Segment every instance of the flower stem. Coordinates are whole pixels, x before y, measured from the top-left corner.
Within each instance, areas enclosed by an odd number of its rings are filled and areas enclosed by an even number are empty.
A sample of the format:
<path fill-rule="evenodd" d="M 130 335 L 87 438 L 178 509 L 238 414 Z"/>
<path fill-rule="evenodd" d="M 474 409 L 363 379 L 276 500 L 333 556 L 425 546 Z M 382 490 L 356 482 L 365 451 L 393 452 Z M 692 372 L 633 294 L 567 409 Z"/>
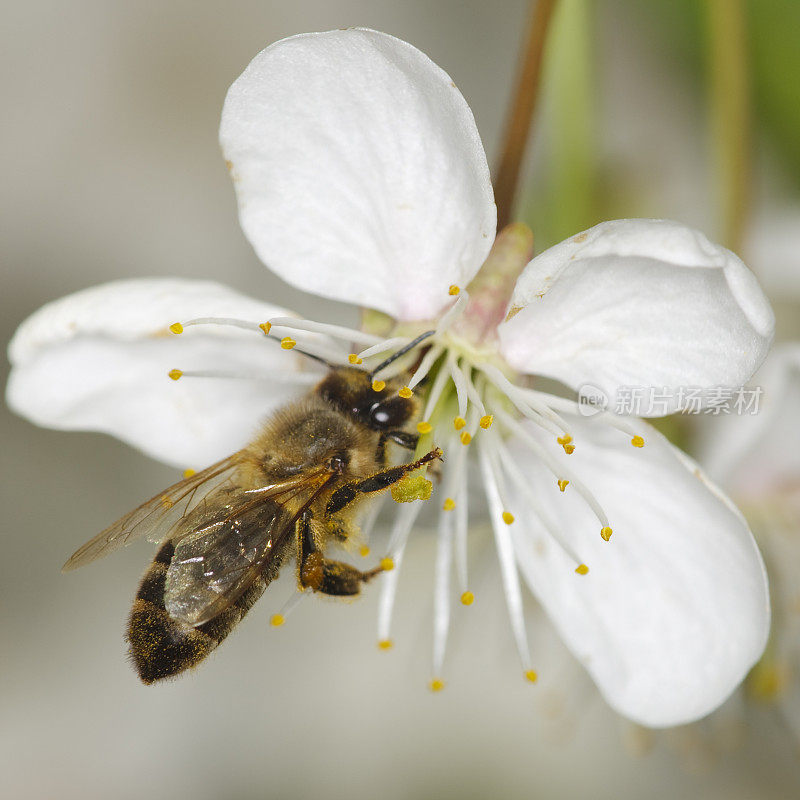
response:
<path fill-rule="evenodd" d="M 494 184 L 496 202 L 498 210 L 498 230 L 502 230 L 512 220 L 512 209 L 516 194 L 520 171 L 527 145 L 532 118 L 539 92 L 543 54 L 549 27 L 556 0 L 533 0 L 525 44 L 520 61 L 516 87 L 506 121 L 500 160 Z"/>
<path fill-rule="evenodd" d="M 740 249 L 749 206 L 750 150 L 750 110 L 748 78 L 747 37 L 744 4 L 743 0 L 707 0 L 708 48 L 708 64 L 712 136 L 715 147 L 718 203 L 722 214 L 722 241 L 728 247 L 735 250 Z"/>

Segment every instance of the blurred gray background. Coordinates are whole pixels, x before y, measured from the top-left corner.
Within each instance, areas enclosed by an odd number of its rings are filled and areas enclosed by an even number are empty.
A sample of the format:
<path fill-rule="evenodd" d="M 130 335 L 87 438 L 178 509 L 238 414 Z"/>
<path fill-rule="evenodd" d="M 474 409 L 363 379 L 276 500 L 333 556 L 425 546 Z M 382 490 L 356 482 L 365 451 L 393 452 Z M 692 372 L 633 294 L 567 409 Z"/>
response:
<path fill-rule="evenodd" d="M 222 649 L 194 674 L 164 686 L 142 687 L 126 663 L 122 630 L 139 576 L 153 553 L 142 543 L 77 573 L 60 575 L 60 565 L 79 544 L 178 475 L 105 436 L 42 431 L 2 411 L 4 535 L 0 567 L 0 793 L 7 798 L 387 798 L 560 798 L 789 798 L 800 780 L 796 746 L 773 715 L 726 716 L 720 725 L 651 738 L 613 715 L 552 636 L 531 602 L 529 622 L 541 686 L 522 681 L 499 588 L 499 572 L 488 536 L 473 537 L 476 606 L 455 609 L 444 693 L 428 692 L 434 542 L 423 531 L 411 540 L 400 584 L 394 650 L 385 654 L 375 647 L 376 590 L 353 604 L 306 600 L 279 631 L 267 624 L 292 590 L 288 574 L 268 593 Z M 368 0 L 106 2 L 34 0 L 4 5 L 0 76 L 3 98 L 0 256 L 3 265 L 2 338 L 6 342 L 22 319 L 46 301 L 108 279 L 168 274 L 215 279 L 320 320 L 353 320 L 352 310 L 297 292 L 269 274 L 256 259 L 237 225 L 234 198 L 215 138 L 225 89 L 262 47 L 292 33 L 357 25 L 377 28 L 410 41 L 450 73 L 473 108 L 490 160 L 494 161 L 527 5 L 523 0 Z M 604 153 L 642 188 L 631 214 L 674 216 L 713 233 L 714 217 L 703 182 L 704 144 L 692 79 L 680 71 L 681 55 L 658 43 L 651 21 L 622 2 L 597 3 L 596 53 L 603 66 L 597 134 Z M 538 137 L 524 194 L 535 193 L 537 168 L 548 155 Z"/>

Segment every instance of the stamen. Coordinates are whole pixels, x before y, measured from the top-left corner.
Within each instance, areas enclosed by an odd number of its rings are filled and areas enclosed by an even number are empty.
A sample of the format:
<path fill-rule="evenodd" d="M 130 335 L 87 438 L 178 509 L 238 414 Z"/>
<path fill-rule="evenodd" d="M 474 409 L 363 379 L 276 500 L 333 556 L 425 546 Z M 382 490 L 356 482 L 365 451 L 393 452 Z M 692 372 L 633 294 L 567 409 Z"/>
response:
<path fill-rule="evenodd" d="M 180 335 L 184 330 L 182 325 L 179 321 L 169 326 L 169 329 L 173 334 Z"/>
<path fill-rule="evenodd" d="M 566 488 L 569 483 L 569 480 L 563 479 L 558 479 L 557 483 L 560 491 L 564 492 Z"/>
<path fill-rule="evenodd" d="M 281 614 L 277 613 L 271 616 L 270 623 L 271 627 L 278 627 L 282 626 L 285 622 L 285 618 Z"/>
<path fill-rule="evenodd" d="M 452 561 L 453 515 L 442 513 L 439 517 L 437 551 L 435 569 L 434 592 L 434 612 L 432 660 L 433 674 L 438 675 L 442 674 L 442 670 L 449 627 L 450 613 L 450 576 Z"/>
<path fill-rule="evenodd" d="M 413 394 L 412 388 L 405 386 L 398 391 L 398 395 L 403 398 L 406 399 L 410 398 Z"/>
<path fill-rule="evenodd" d="M 449 287 L 448 293 L 452 296 L 457 296 L 460 292 L 460 287 L 454 284 Z"/>
<path fill-rule="evenodd" d="M 379 649 L 384 650 L 390 650 L 393 646 L 393 641 L 390 639 L 383 639 L 378 641 L 378 645 Z"/>
<path fill-rule="evenodd" d="M 445 686 L 445 682 L 440 678 L 435 678 L 430 681 L 429 688 L 434 692 L 438 692 L 442 691 Z"/>
<path fill-rule="evenodd" d="M 360 344 L 375 345 L 384 342 L 380 337 L 359 330 L 337 325 L 290 317 L 276 317 L 269 321 L 270 326 L 295 331 L 305 331 L 322 334 L 337 339 Z"/>
<path fill-rule="evenodd" d="M 182 329 L 189 327 L 199 325 L 217 325 L 225 327 L 234 327 L 259 333 L 264 333 L 263 329 L 256 323 L 233 318 L 217 317 L 201 317 L 182 322 Z M 181 323 L 176 323 L 169 327 L 172 331 L 175 325 L 181 325 Z"/>
<path fill-rule="evenodd" d="M 443 347 L 439 345 L 435 345 L 429 349 L 423 358 L 418 368 L 409 380 L 408 383 L 409 388 L 412 389 L 425 378 L 436 361 L 441 355 L 443 351 Z"/>
<path fill-rule="evenodd" d="M 454 536 L 456 571 L 462 596 L 467 591 L 468 573 L 467 543 L 468 527 L 467 470 L 466 471 L 467 451 L 465 447 L 455 449 L 452 441 L 448 452 L 454 453 L 451 460 L 452 465 L 448 475 L 448 494 L 453 497 L 455 505 L 454 513 L 455 521 L 455 529 Z"/>
<path fill-rule="evenodd" d="M 463 446 L 469 445 L 472 439 L 471 434 L 467 431 L 465 431 L 460 434 L 460 440 Z"/>
<path fill-rule="evenodd" d="M 580 575 L 584 575 L 588 574 L 589 570 L 588 566 L 582 563 L 575 568 L 575 572 Z"/>
<path fill-rule="evenodd" d="M 507 511 L 502 511 L 502 518 L 506 525 L 511 525 L 515 521 L 515 517 L 511 512 Z"/>
<path fill-rule="evenodd" d="M 348 356 L 348 360 L 350 364 L 355 365 L 359 365 L 363 363 L 363 359 L 358 356 L 358 355 L 354 353 L 350 353 Z"/>
<path fill-rule="evenodd" d="M 468 366 L 462 373 L 464 377 L 467 394 L 470 402 L 475 405 L 482 418 L 486 418 L 488 416 L 481 397 L 471 379 L 472 368 Z"/>
<path fill-rule="evenodd" d="M 370 553 L 370 547 L 365 544 L 360 546 L 359 551 L 359 555 L 364 558 L 366 558 Z"/>
<path fill-rule="evenodd" d="M 534 683 L 538 680 L 538 675 L 536 671 L 531 669 L 524 672 L 525 677 L 529 682 Z"/>
<path fill-rule="evenodd" d="M 281 339 L 280 344 L 281 348 L 289 350 L 295 347 L 297 343 L 295 340 L 288 336 L 286 336 Z"/>
<path fill-rule="evenodd" d="M 184 470 L 183 475 L 184 478 L 188 478 L 194 476 L 192 475 L 196 474 L 196 470 L 195 470 L 191 468 L 188 468 Z"/>
<path fill-rule="evenodd" d="M 613 532 L 611 527 L 605 526 L 601 530 L 601 536 L 605 541 L 609 541 L 611 536 Z"/>
<path fill-rule="evenodd" d="M 430 419 L 441 397 L 443 391 L 449 380 L 449 370 L 442 368 L 438 372 L 431 387 L 423 416 L 424 419 Z"/>
<path fill-rule="evenodd" d="M 470 591 L 466 591 L 462 593 L 460 600 L 462 604 L 466 606 L 472 605 L 474 601 L 474 594 Z"/>
<path fill-rule="evenodd" d="M 169 377 L 176 381 L 182 378 L 205 378 L 235 380 L 269 381 L 275 383 L 284 383 L 306 385 L 316 384 L 319 380 L 319 374 L 296 372 L 254 373 L 217 370 L 196 370 L 186 371 L 174 369 L 167 373 Z"/>
<path fill-rule="evenodd" d="M 417 423 L 417 430 L 421 435 L 425 435 L 429 433 L 433 430 L 432 426 L 429 422 L 425 421 L 420 421 L 422 422 Z"/>
<path fill-rule="evenodd" d="M 451 354 L 448 354 L 447 367 L 450 373 L 456 392 L 458 404 L 459 417 L 463 419 L 466 415 L 468 402 L 467 381 L 456 360 Z"/>
<path fill-rule="evenodd" d="M 454 418 L 453 424 L 456 431 L 463 429 L 466 425 L 466 421 L 462 416 L 458 416 Z"/>
<path fill-rule="evenodd" d="M 443 511 L 450 511 L 456 508 L 455 500 L 451 497 L 447 497 L 443 504 Z"/>
<path fill-rule="evenodd" d="M 383 571 L 388 572 L 392 571 L 395 567 L 395 563 L 393 559 L 389 557 L 385 557 L 380 560 L 379 565 Z"/>
<path fill-rule="evenodd" d="M 284 604 L 283 608 L 277 613 L 272 616 L 270 623 L 273 627 L 278 627 L 284 624 L 289 615 L 292 611 L 299 603 L 306 594 L 302 591 L 295 591 L 287 600 Z"/>
<path fill-rule="evenodd" d="M 634 435 L 631 440 L 631 444 L 635 447 L 640 448 L 644 447 L 644 438 L 639 435 Z"/>
<path fill-rule="evenodd" d="M 270 334 L 271 328 L 272 326 L 270 322 L 267 322 L 259 324 L 259 328 L 262 330 L 264 334 L 268 336 Z"/>
<path fill-rule="evenodd" d="M 493 415 L 485 414 L 487 415 L 482 416 L 479 422 L 481 429 L 487 430 L 491 427 L 494 418 Z"/>
<path fill-rule="evenodd" d="M 440 319 L 436 329 L 436 335 L 438 336 L 448 329 L 465 311 L 469 300 L 469 293 L 465 290 L 461 290 L 455 303 L 445 313 Z"/>
<path fill-rule="evenodd" d="M 169 378 L 175 381 L 180 379 L 184 373 L 179 369 L 171 369 L 168 373 Z"/>
<path fill-rule="evenodd" d="M 384 390 L 386 386 L 386 382 L 382 380 L 373 380 L 372 385 L 372 390 L 376 392 L 380 392 Z"/>
<path fill-rule="evenodd" d="M 358 356 L 364 359 L 377 354 L 387 352 L 393 349 L 402 347 L 410 342 L 409 337 L 394 337 L 396 338 L 387 339 L 380 342 L 359 352 Z"/>

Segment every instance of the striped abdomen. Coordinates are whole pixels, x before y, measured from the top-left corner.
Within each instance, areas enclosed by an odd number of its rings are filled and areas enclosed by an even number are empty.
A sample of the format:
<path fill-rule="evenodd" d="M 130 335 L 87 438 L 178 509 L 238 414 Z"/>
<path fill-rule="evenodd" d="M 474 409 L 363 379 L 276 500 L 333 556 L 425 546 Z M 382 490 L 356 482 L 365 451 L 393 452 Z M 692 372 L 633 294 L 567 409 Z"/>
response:
<path fill-rule="evenodd" d="M 274 558 L 266 571 L 255 580 L 233 604 L 213 619 L 195 627 L 173 619 L 165 609 L 164 599 L 167 570 L 172 560 L 175 548 L 172 542 L 166 542 L 160 549 L 142 580 L 133 605 L 127 633 L 131 657 L 142 681 L 147 684 L 178 674 L 196 665 L 221 643 L 262 594 L 268 584 L 277 574 L 283 558 Z"/>

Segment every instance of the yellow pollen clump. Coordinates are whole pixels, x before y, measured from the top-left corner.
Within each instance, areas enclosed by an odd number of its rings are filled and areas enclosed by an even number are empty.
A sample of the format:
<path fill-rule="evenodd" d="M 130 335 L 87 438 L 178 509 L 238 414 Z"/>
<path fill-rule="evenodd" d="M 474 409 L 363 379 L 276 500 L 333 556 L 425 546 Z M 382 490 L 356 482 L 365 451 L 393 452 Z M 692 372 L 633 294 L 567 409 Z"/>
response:
<path fill-rule="evenodd" d="M 474 601 L 474 594 L 470 591 L 464 591 L 461 596 L 461 603 L 466 606 L 470 606 Z"/>
<path fill-rule="evenodd" d="M 265 335 L 269 335 L 272 325 L 270 322 L 267 322 L 259 324 L 259 328 L 263 331 Z"/>
<path fill-rule="evenodd" d="M 485 430 L 491 427 L 493 420 L 493 415 L 488 414 L 481 417 L 479 423 L 481 428 Z"/>
<path fill-rule="evenodd" d="M 392 558 L 388 557 L 383 557 L 379 563 L 380 568 L 384 571 L 390 571 L 394 569 L 394 562 Z"/>
<path fill-rule="evenodd" d="M 168 372 L 168 377 L 175 381 L 179 380 L 184 373 L 179 369 L 173 369 Z"/>
<path fill-rule="evenodd" d="M 463 445 L 469 445 L 472 439 L 471 433 L 464 431 L 460 436 L 460 440 Z"/>
<path fill-rule="evenodd" d="M 588 574 L 589 570 L 588 566 L 584 564 L 580 564 L 575 570 L 576 573 L 580 575 L 584 575 Z"/>
<path fill-rule="evenodd" d="M 274 614 L 270 620 L 270 625 L 273 627 L 278 627 L 282 626 L 285 622 L 285 617 L 280 614 Z"/>
<path fill-rule="evenodd" d="M 454 284 L 450 286 L 448 291 L 449 295 L 454 296 L 458 295 L 460 292 L 460 287 Z"/>
<path fill-rule="evenodd" d="M 359 553 L 361 557 L 366 557 L 370 554 L 370 550 L 369 546 L 365 545 L 362 545 L 359 549 Z"/>
<path fill-rule="evenodd" d="M 641 448 L 644 446 L 644 438 L 638 435 L 636 435 L 631 439 L 631 443 L 634 447 Z"/>
<path fill-rule="evenodd" d="M 557 484 L 558 482 L 559 491 L 564 492 L 566 488 L 569 484 L 569 480 L 567 479 L 558 479 Z"/>
<path fill-rule="evenodd" d="M 169 330 L 174 334 L 178 335 L 182 333 L 184 329 L 181 323 L 177 322 L 169 326 Z"/>
<path fill-rule="evenodd" d="M 456 506 L 455 500 L 450 497 L 445 499 L 443 506 L 443 511 L 449 511 L 453 510 Z"/>
<path fill-rule="evenodd" d="M 403 386 L 398 392 L 398 396 L 405 398 L 410 398 L 413 394 L 412 389 L 407 386 Z"/>
<path fill-rule="evenodd" d="M 444 688 L 445 684 L 443 680 L 439 678 L 435 678 L 429 683 L 429 688 L 434 692 L 439 692 Z"/>
<path fill-rule="evenodd" d="M 527 670 L 525 673 L 525 678 L 532 683 L 536 682 L 538 678 L 537 672 L 533 670 Z"/>
<path fill-rule="evenodd" d="M 378 648 L 382 650 L 390 650 L 393 646 L 393 641 L 389 639 L 385 639 L 383 640 L 379 640 L 378 644 Z"/>
<path fill-rule="evenodd" d="M 349 363 L 355 365 L 359 365 L 363 363 L 363 359 L 361 359 L 356 353 L 352 353 L 348 355 L 348 359 Z"/>
<path fill-rule="evenodd" d="M 426 500 L 430 498 L 433 486 L 430 480 L 420 473 L 415 475 L 407 475 L 391 487 L 391 494 L 394 501 L 398 503 L 412 502 L 416 500 Z"/>
<path fill-rule="evenodd" d="M 432 431 L 432 427 L 430 423 L 426 421 L 422 421 L 417 424 L 417 430 L 419 433 L 424 435 L 429 433 Z"/>
<path fill-rule="evenodd" d="M 385 381 L 381 380 L 374 380 L 372 383 L 372 390 L 376 392 L 382 392 L 386 385 Z"/>
<path fill-rule="evenodd" d="M 183 473 L 183 477 L 185 478 L 189 478 L 193 476 L 196 472 L 195 470 L 191 468 L 187 468 Z"/>
<path fill-rule="evenodd" d="M 566 454 L 571 454 L 573 453 L 575 449 L 575 445 L 571 444 L 567 444 L 563 446 L 563 448 Z"/>
<path fill-rule="evenodd" d="M 605 541 L 609 541 L 613 532 L 611 527 L 606 526 L 601 529 L 601 536 Z"/>
<path fill-rule="evenodd" d="M 514 515 L 508 511 L 503 511 L 502 518 L 506 525 L 511 525 L 515 520 Z"/>
<path fill-rule="evenodd" d="M 295 340 L 288 336 L 281 339 L 280 346 L 284 349 L 289 350 L 295 347 L 297 343 Z"/>
<path fill-rule="evenodd" d="M 573 440 L 570 434 L 566 434 L 563 436 L 557 438 L 557 441 L 561 446 L 571 443 Z"/>
<path fill-rule="evenodd" d="M 453 423 L 455 430 L 461 430 L 466 424 L 466 420 L 459 416 L 455 418 Z"/>

